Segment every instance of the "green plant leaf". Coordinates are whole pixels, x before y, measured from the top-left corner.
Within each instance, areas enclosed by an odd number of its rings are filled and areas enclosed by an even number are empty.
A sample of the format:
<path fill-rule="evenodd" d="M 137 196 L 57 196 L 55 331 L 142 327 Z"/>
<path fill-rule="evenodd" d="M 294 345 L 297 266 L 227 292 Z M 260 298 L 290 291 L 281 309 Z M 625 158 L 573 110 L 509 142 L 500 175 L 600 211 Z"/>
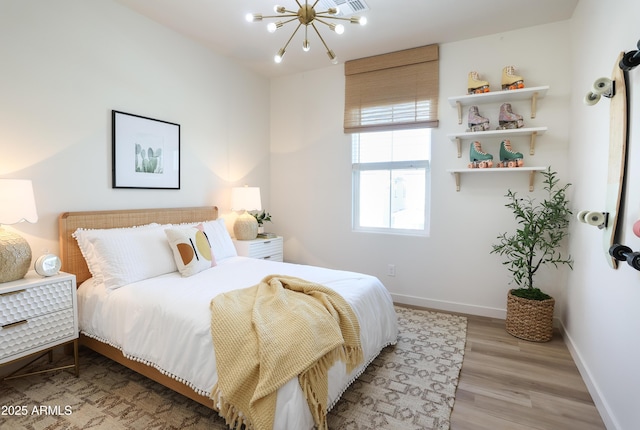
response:
<path fill-rule="evenodd" d="M 566 191 L 571 184 L 567 184 L 562 187 L 558 185 L 557 173 L 549 168 L 545 171 L 540 172 L 544 177 L 544 189 L 547 193 L 546 198 L 539 202 L 529 197 L 521 198 L 513 190 L 508 190 L 505 196 L 507 200 L 505 206 L 511 210 L 518 226 L 514 232 L 510 233 L 506 232 L 497 236 L 498 242 L 492 245 L 491 253 L 505 257 L 503 263 L 511 274 L 513 282 L 521 288 L 534 289 L 534 276 L 543 265 L 550 265 L 557 267 L 562 264 L 567 264 L 572 270 L 574 262 L 570 256 L 565 257 L 560 250 L 563 241 L 568 234 L 568 228 L 572 213 L 569 207 L 569 202 L 566 197 Z"/>

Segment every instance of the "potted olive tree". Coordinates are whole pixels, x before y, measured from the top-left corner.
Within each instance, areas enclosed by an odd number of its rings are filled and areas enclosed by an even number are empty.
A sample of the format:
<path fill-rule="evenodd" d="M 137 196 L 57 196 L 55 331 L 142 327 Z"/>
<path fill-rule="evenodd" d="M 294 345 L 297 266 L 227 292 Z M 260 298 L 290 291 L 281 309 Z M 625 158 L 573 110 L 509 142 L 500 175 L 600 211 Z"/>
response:
<path fill-rule="evenodd" d="M 512 210 L 517 226 L 515 232 L 506 232 L 499 235 L 497 244 L 493 244 L 491 253 L 505 257 L 502 265 L 506 265 L 515 283 L 518 287 L 509 291 L 507 301 L 506 329 L 513 336 L 527 340 L 540 342 L 549 341 L 553 334 L 553 314 L 555 299 L 534 286 L 534 276 L 542 266 L 549 265 L 556 267 L 565 264 L 572 269 L 573 261 L 570 255 L 564 256 L 560 248 L 564 238 L 568 235 L 568 228 L 572 213 L 566 195 L 569 184 L 562 186 L 558 185 L 557 173 L 549 168 L 541 173 L 544 177 L 544 189 L 547 193 L 544 200 L 538 201 L 530 197 L 520 198 L 515 191 L 508 190 L 506 196 L 509 202 L 504 206 Z"/>

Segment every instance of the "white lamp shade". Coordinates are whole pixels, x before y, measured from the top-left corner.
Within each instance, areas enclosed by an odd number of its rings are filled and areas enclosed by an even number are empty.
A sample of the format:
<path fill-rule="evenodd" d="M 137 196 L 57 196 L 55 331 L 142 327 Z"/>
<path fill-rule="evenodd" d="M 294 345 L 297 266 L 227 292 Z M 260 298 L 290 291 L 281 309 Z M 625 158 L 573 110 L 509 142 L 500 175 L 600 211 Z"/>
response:
<path fill-rule="evenodd" d="M 243 210 L 245 211 L 262 210 L 260 192 L 260 187 L 234 187 L 231 191 L 231 210 Z"/>
<path fill-rule="evenodd" d="M 0 179 L 0 224 L 13 224 L 26 221 L 33 223 L 37 222 L 38 218 L 35 202 L 32 183 L 32 180 L 8 179 Z"/>

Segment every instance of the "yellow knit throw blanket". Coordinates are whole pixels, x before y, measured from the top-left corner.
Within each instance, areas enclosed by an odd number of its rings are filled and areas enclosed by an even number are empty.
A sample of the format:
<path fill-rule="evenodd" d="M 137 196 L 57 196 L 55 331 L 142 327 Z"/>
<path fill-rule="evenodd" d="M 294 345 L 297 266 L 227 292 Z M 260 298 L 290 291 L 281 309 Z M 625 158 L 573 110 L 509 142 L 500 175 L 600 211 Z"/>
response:
<path fill-rule="evenodd" d="M 328 370 L 336 360 L 343 360 L 349 372 L 363 360 L 358 319 L 348 303 L 336 292 L 326 287 L 298 278 L 270 274 L 255 286 L 218 295 L 211 302 L 211 332 L 214 345 L 218 375 L 218 381 L 211 394 L 211 398 L 218 402 L 220 413 L 232 429 L 242 425 L 258 430 L 272 430 L 274 421 L 277 389 L 294 377 L 298 377 L 318 429 L 327 429 L 326 414 L 328 398 Z"/>

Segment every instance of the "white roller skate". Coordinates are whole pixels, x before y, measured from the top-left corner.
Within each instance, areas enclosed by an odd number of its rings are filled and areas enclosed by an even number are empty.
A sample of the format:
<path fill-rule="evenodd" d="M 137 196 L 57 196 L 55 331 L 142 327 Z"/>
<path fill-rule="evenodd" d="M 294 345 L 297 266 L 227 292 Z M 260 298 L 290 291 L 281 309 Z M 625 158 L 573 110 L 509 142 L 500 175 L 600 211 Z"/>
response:
<path fill-rule="evenodd" d="M 489 82 L 480 80 L 477 71 L 470 71 L 468 77 L 468 94 L 477 94 L 490 92 Z"/>
<path fill-rule="evenodd" d="M 500 108 L 499 119 L 499 126 L 495 129 L 499 130 L 512 129 L 522 128 L 524 125 L 523 117 L 520 115 L 512 112 L 512 108 L 510 103 L 503 103 Z"/>
<path fill-rule="evenodd" d="M 469 108 L 468 119 L 468 127 L 467 131 L 471 131 L 473 132 L 480 131 L 484 131 L 489 129 L 489 119 L 484 117 L 480 116 L 477 106 L 472 106 Z"/>
<path fill-rule="evenodd" d="M 524 88 L 524 80 L 521 76 L 515 75 L 515 66 L 507 66 L 503 68 L 501 84 L 503 90 L 514 90 Z"/>

